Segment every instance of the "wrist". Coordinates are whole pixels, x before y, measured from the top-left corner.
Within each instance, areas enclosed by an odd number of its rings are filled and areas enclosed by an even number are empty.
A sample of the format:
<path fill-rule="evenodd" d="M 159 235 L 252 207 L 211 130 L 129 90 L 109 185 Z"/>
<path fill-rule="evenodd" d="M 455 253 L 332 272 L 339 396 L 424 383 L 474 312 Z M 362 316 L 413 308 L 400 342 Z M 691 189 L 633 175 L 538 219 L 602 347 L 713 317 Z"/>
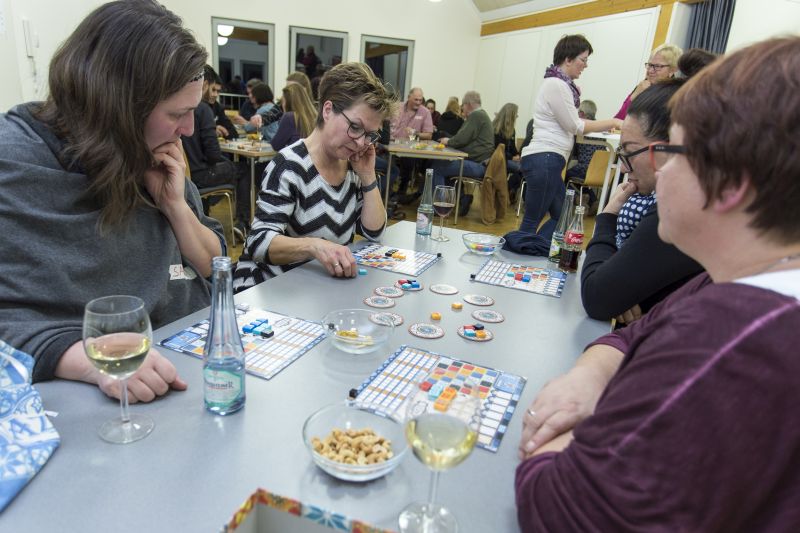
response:
<path fill-rule="evenodd" d="M 366 180 L 369 183 L 365 184 L 366 181 L 362 179 L 360 191 L 364 194 L 378 187 L 378 183 L 376 178 L 373 174 L 372 180 Z"/>

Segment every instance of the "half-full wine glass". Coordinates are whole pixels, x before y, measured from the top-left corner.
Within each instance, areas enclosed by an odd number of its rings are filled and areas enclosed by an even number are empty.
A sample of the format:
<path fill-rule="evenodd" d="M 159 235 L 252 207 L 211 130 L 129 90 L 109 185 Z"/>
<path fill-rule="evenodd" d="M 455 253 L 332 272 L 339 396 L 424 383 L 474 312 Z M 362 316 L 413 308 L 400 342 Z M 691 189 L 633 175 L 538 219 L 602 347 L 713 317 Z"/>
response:
<path fill-rule="evenodd" d="M 133 442 L 147 436 L 154 427 L 154 422 L 150 417 L 143 415 L 129 415 L 128 404 L 127 379 L 139 369 L 149 352 L 152 340 L 152 332 L 150 320 L 143 301 L 138 297 L 117 295 L 98 298 L 91 301 L 85 306 L 83 325 L 83 340 L 86 353 L 92 364 L 103 374 L 120 381 L 120 393 L 121 417 L 105 422 L 99 429 L 99 436 L 110 443 L 123 444 Z"/>
<path fill-rule="evenodd" d="M 452 186 L 437 185 L 435 189 L 433 200 L 433 207 L 435 212 L 440 218 L 440 230 L 438 236 L 432 236 L 431 239 L 442 242 L 449 241 L 449 238 L 443 235 L 443 223 L 445 218 L 448 217 L 455 206 L 455 188 Z"/>
<path fill-rule="evenodd" d="M 454 467 L 468 457 L 476 442 L 480 423 L 481 401 L 476 382 L 469 380 L 457 385 L 439 381 L 434 374 L 430 374 L 414 385 L 406 403 L 406 437 L 416 457 L 432 471 L 428 501 L 424 503 L 413 503 L 404 509 L 399 517 L 400 531 L 404 533 L 419 532 L 434 533 L 458 531 L 457 522 L 453 514 L 446 508 L 435 503 L 440 472 Z M 448 386 L 440 390 L 438 384 Z"/>

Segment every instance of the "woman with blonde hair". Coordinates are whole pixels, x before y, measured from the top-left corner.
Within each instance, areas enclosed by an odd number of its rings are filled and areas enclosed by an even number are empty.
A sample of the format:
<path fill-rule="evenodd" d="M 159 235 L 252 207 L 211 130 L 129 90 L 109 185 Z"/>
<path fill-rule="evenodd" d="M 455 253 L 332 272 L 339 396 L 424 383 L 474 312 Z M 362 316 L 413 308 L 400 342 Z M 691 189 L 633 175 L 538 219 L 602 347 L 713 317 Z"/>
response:
<path fill-rule="evenodd" d="M 624 120 L 631 102 L 635 98 L 654 83 L 674 77 L 678 71 L 678 61 L 683 52 L 682 49 L 677 46 L 666 43 L 654 49 L 649 59 L 645 64 L 646 72 L 646 76 L 634 89 L 628 96 L 623 103 L 620 109 L 614 118 Z"/>
<path fill-rule="evenodd" d="M 507 172 L 512 174 L 508 184 L 510 196 L 514 197 L 521 183 L 520 156 L 516 146 L 515 131 L 515 124 L 518 117 L 518 106 L 513 103 L 506 103 L 496 115 L 493 122 L 494 138 L 494 144 L 495 148 L 502 142 L 505 146 L 505 152 Z"/>
<path fill-rule="evenodd" d="M 313 95 L 312 86 L 310 80 L 306 74 L 302 72 L 298 71 L 294 71 L 287 76 L 286 81 L 288 85 L 294 84 L 298 84 L 304 88 L 307 92 L 309 99 L 313 101 Z"/>
<path fill-rule="evenodd" d="M 382 122 L 396 110 L 396 98 L 366 64 L 352 62 L 337 65 L 323 75 L 319 88 L 319 102 L 315 128 L 308 136 L 281 150 L 267 166 L 252 228 L 234 277 L 234 290 L 241 290 L 262 282 L 315 258 L 332 277 L 354 277 L 357 273 L 355 258 L 348 246 L 357 232 L 370 240 L 379 240 L 385 226 L 386 214 L 378 188 L 375 170 L 375 144 L 379 139 Z"/>
<path fill-rule="evenodd" d="M 294 83 L 286 86 L 282 91 L 281 105 L 284 113 L 281 118 L 277 131 L 271 142 L 273 149 L 278 151 L 302 138 L 307 137 L 313 131 L 317 116 L 317 112 L 306 91 L 300 84 Z"/>
<path fill-rule="evenodd" d="M 437 134 L 437 138 L 442 137 L 451 137 L 456 134 L 463 124 L 464 120 L 461 111 L 458 98 L 453 96 L 449 98 L 445 111 L 441 116 L 439 122 Z"/>

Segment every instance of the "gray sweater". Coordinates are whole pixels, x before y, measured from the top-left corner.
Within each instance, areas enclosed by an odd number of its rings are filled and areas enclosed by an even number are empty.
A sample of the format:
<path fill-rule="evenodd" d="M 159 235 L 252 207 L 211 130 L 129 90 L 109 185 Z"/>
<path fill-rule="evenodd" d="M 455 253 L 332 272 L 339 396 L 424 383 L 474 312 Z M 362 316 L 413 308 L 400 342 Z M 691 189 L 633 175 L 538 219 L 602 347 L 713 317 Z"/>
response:
<path fill-rule="evenodd" d="M 0 116 L 0 338 L 35 357 L 34 380 L 52 379 L 60 357 L 69 346 L 81 339 L 83 306 L 92 298 L 114 294 L 136 295 L 144 300 L 155 329 L 210 304 L 210 286 L 181 255 L 176 238 L 166 218 L 155 208 L 139 207 L 125 226 L 112 228 L 106 235 L 98 232 L 99 204 L 84 195 L 90 179 L 77 168 L 65 169 L 56 157 L 64 145 L 50 130 L 31 115 L 28 104 L 23 104 Z M 225 249 L 221 224 L 204 216 L 196 187 L 187 181 L 186 199 L 202 223 L 217 233 Z M 179 271 L 178 264 L 187 269 L 184 279 L 171 273 Z"/>

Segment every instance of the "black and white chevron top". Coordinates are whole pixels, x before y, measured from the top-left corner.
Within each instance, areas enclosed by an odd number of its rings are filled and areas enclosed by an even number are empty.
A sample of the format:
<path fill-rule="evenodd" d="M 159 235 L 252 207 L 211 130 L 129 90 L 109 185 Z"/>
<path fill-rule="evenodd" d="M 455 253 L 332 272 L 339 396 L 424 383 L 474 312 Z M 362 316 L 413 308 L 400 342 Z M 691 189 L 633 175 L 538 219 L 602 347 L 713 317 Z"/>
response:
<path fill-rule="evenodd" d="M 340 244 L 351 243 L 356 232 L 370 240 L 377 240 L 383 232 L 383 228 L 374 233 L 362 227 L 360 220 L 363 198 L 360 188 L 360 179 L 353 170 L 348 171 L 342 184 L 335 187 L 329 184 L 318 172 L 312 161 L 305 144 L 302 139 L 280 151 L 267 166 L 261 189 L 258 196 L 253 224 L 234 276 L 234 291 L 240 291 L 267 280 L 302 264 L 275 265 L 270 263 L 268 251 L 272 239 L 278 235 L 293 237 L 316 237 Z"/>

